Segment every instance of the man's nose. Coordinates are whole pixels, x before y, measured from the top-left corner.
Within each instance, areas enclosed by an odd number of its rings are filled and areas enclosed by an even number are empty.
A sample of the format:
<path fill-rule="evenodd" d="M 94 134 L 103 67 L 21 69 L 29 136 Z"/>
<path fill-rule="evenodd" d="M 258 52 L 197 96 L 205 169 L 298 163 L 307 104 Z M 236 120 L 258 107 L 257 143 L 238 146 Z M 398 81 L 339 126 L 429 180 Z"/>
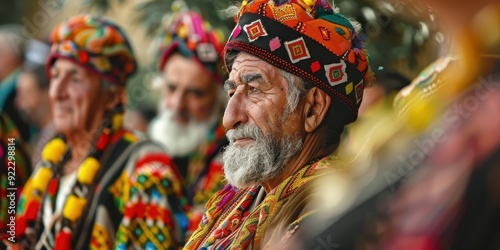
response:
<path fill-rule="evenodd" d="M 186 103 L 185 99 L 184 94 L 178 91 L 179 92 L 175 92 L 171 95 L 167 97 L 166 98 L 166 108 L 170 110 L 175 110 L 173 111 L 181 112 L 185 109 Z"/>
<path fill-rule="evenodd" d="M 248 121 L 248 117 L 246 113 L 245 102 L 245 96 L 244 92 L 240 91 L 236 91 L 230 99 L 224 113 L 223 121 L 223 125 L 227 130 L 236 128 L 240 123 L 245 123 Z"/>
<path fill-rule="evenodd" d="M 62 100 L 68 97 L 67 85 L 67 81 L 68 81 L 66 77 L 59 79 L 52 79 L 50 83 L 49 90 L 49 96 L 50 100 L 54 101 L 57 100 Z"/>

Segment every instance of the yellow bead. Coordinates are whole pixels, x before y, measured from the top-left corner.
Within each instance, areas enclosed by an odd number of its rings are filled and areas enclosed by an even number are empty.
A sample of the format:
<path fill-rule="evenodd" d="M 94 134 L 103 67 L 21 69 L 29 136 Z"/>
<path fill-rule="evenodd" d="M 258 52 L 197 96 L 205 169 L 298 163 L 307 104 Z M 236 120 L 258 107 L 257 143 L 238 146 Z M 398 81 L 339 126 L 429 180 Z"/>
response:
<path fill-rule="evenodd" d="M 50 180 L 52 176 L 52 170 L 46 167 L 41 167 L 37 172 L 34 177 L 33 180 L 33 189 L 41 190 L 45 191 Z"/>
<path fill-rule="evenodd" d="M 248 4 L 248 2 L 249 1 L 245 0 L 242 2 L 242 6 L 241 4 L 242 7 Z"/>
<path fill-rule="evenodd" d="M 316 2 L 316 0 L 304 0 L 304 3 L 309 6 L 314 5 Z"/>
<path fill-rule="evenodd" d="M 113 116 L 113 131 L 117 131 L 122 128 L 123 122 L 123 114 L 119 113 L 118 113 Z"/>
<path fill-rule="evenodd" d="M 66 143 L 60 138 L 56 138 L 47 143 L 42 152 L 41 156 L 43 160 L 46 160 L 52 162 L 50 163 L 55 163 L 59 162 L 66 151 Z"/>
<path fill-rule="evenodd" d="M 33 187 L 33 178 L 29 178 L 31 179 L 28 179 L 24 186 L 22 190 L 21 197 L 22 197 L 26 200 L 30 200 L 33 199 L 34 194 Z"/>
<path fill-rule="evenodd" d="M 207 243 L 211 245 L 215 243 L 215 241 L 216 241 L 214 237 L 210 237 L 207 239 Z"/>
<path fill-rule="evenodd" d="M 130 133 L 125 133 L 123 136 L 123 138 L 130 142 L 134 142 L 138 139 L 137 138 L 134 134 Z"/>
<path fill-rule="evenodd" d="M 74 222 L 79 219 L 83 211 L 84 207 L 86 203 L 86 199 L 76 197 L 75 195 L 69 195 L 67 199 L 63 212 L 63 216 L 72 222 Z"/>
<path fill-rule="evenodd" d="M 89 157 L 84 160 L 79 169 L 77 178 L 80 183 L 86 185 L 90 185 L 93 181 L 100 167 L 100 165 L 99 161 L 92 157 Z"/>

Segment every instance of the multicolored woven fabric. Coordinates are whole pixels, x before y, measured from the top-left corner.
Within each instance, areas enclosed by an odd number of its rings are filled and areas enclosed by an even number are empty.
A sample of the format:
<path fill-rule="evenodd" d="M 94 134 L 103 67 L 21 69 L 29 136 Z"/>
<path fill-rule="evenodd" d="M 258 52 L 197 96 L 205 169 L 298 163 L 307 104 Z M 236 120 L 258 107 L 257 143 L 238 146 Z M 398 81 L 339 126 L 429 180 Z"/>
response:
<path fill-rule="evenodd" d="M 187 220 L 182 214 L 183 210 L 175 206 L 186 202 L 179 199 L 181 196 L 180 177 L 172 167 L 173 163 L 169 157 L 163 154 L 152 154 L 143 158 L 138 162 L 136 172 L 129 178 L 124 174 L 122 183 L 131 187 L 124 206 L 124 217 L 119 227 L 115 244 L 115 249 L 126 249 L 131 247 L 145 249 L 175 249 L 183 243 L 182 236 L 174 237 L 174 232 L 180 228 L 186 228 Z"/>
<path fill-rule="evenodd" d="M 326 0 L 293 0 L 283 1 L 253 0 L 244 2 L 236 19 L 237 23 L 224 49 L 224 55 L 233 50 L 242 51 L 255 55 L 273 65 L 300 77 L 323 90 L 332 97 L 336 113 L 337 117 L 344 116 L 347 123 L 356 120 L 359 106 L 362 100 L 364 88 L 373 82 L 374 77 L 369 65 L 366 51 L 363 49 L 362 40 L 359 34 L 359 24 L 350 21 L 330 6 Z M 230 72 L 231 65 L 226 65 Z"/>
<path fill-rule="evenodd" d="M 220 55 L 224 45 L 224 35 L 222 31 L 212 28 L 209 23 L 205 22 L 198 13 L 189 11 L 175 14 L 167 24 L 165 32 L 161 35 L 159 70 L 162 71 L 169 57 L 175 52 L 179 52 L 184 56 L 196 59 L 208 72 L 210 72 L 217 81 L 222 81 L 225 74 L 222 59 Z"/>
<path fill-rule="evenodd" d="M 273 190 L 267 194 L 262 202 L 252 209 L 252 204 L 256 203 L 262 187 L 258 186 L 238 190 L 234 192 L 231 187 L 226 188 L 216 194 L 207 204 L 208 209 L 198 228 L 193 234 L 184 249 L 258 249 L 270 243 L 265 241 L 269 228 L 277 228 L 277 223 L 281 224 L 289 222 L 276 218 L 285 208 L 298 207 L 294 202 L 298 201 L 305 202 L 302 198 L 296 195 L 303 192 L 308 183 L 332 171 L 342 171 L 346 169 L 342 166 L 335 164 L 336 156 L 329 156 L 315 163 L 307 165 L 286 179 Z M 289 223 L 295 225 L 312 212 L 306 209 L 295 215 L 286 215 L 294 217 Z M 293 226 L 285 225 L 291 230 L 295 230 Z"/>
<path fill-rule="evenodd" d="M 136 71 L 137 65 L 132 48 L 124 32 L 113 22 L 89 15 L 78 15 L 59 25 L 52 31 L 51 38 L 52 47 L 47 65 L 48 71 L 56 58 L 65 58 L 73 61 L 81 65 L 92 72 L 98 74 L 107 80 L 118 85 L 124 86 L 128 77 Z"/>
<path fill-rule="evenodd" d="M 226 139 L 222 122 L 218 122 L 209 133 L 206 141 L 199 146 L 196 151 L 191 154 L 188 166 L 188 172 L 185 180 L 186 196 L 193 205 L 199 205 L 204 206 L 211 197 L 225 186 L 224 175 L 222 167 L 222 164 L 219 153 L 222 148 L 228 144 Z"/>
<path fill-rule="evenodd" d="M 187 225 L 187 218 L 184 211 L 180 188 L 173 185 L 180 181 L 170 158 L 164 154 L 160 146 L 148 141 L 139 140 L 136 135 L 128 131 L 123 131 L 114 135 L 111 139 L 111 145 L 99 162 L 103 165 L 102 170 L 97 173 L 88 197 L 89 204 L 82 210 L 74 210 L 74 214 L 81 214 L 81 219 L 73 224 L 75 237 L 71 241 L 71 249 L 122 249 L 131 248 L 154 249 L 173 249 L 182 244 L 182 235 Z M 35 210 L 29 205 L 34 198 L 29 192 L 37 184 L 31 178 L 25 185 L 18 208 L 18 220 L 16 236 L 20 237 L 24 247 L 36 245 L 48 249 L 52 249 L 54 243 L 53 238 L 60 233 L 61 213 L 54 212 L 51 219 L 54 224 L 46 226 L 40 215 L 47 207 L 43 206 Z M 44 204 L 57 196 L 58 189 L 54 190 L 49 184 L 48 193 L 40 203 Z M 27 225 L 39 224 L 41 230 L 30 232 L 23 231 Z"/>

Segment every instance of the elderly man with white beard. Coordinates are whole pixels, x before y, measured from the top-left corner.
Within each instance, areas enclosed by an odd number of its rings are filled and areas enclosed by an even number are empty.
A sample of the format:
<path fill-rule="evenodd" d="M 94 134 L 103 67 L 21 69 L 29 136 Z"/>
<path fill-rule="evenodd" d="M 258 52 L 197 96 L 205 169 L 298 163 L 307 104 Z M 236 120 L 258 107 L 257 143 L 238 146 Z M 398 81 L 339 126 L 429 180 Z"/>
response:
<path fill-rule="evenodd" d="M 204 211 L 204 205 L 213 194 L 223 188 L 225 184 L 223 177 L 221 158 L 219 153 L 222 148 L 228 144 L 221 122 L 224 107 L 228 101 L 222 87 L 224 79 L 227 78 L 220 55 L 224 44 L 224 38 L 221 31 L 211 28 L 198 13 L 187 11 L 174 14 L 161 38 L 159 69 L 163 77 L 162 91 L 163 95 L 159 115 L 150 125 L 149 132 L 151 138 L 162 143 L 178 168 L 183 179 L 182 184 L 183 190 L 190 206 L 201 213 L 192 213 L 192 224 L 196 227 Z"/>
<path fill-rule="evenodd" d="M 227 10 L 239 9 L 236 17 L 237 23 L 224 49 L 223 54 L 229 78 L 223 85 L 230 98 L 222 121 L 230 143 L 223 153 L 224 173 L 229 184 L 207 202 L 207 211 L 198 227 L 186 244 L 185 249 L 280 249 L 300 228 L 301 222 L 316 210 L 312 201 L 318 190 L 313 187 L 318 178 L 328 173 L 348 169 L 334 156 L 345 126 L 356 120 L 364 88 L 374 80 L 359 34 L 359 24 L 348 20 L 324 0 L 254 0 L 243 2 L 240 7 L 231 7 Z"/>

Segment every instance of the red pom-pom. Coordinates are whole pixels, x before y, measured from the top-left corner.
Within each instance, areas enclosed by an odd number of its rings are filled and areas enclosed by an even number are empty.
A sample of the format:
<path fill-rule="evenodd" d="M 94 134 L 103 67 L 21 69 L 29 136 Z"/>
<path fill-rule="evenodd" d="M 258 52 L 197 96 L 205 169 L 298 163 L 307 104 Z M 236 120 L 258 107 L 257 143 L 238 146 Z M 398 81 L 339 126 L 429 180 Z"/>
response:
<path fill-rule="evenodd" d="M 47 190 L 49 195 L 54 196 L 56 193 L 58 188 L 58 184 L 59 180 L 56 178 L 55 178 L 50 181 L 48 186 L 48 190 Z"/>
<path fill-rule="evenodd" d="M 16 219 L 16 227 L 15 229 L 16 237 L 18 237 L 18 238 L 24 235 L 25 235 L 26 231 L 27 223 L 26 219 L 24 217 L 20 217 Z"/>
<path fill-rule="evenodd" d="M 72 234 L 70 230 L 66 228 L 63 228 L 57 235 L 55 240 L 54 249 L 57 250 L 65 250 L 72 249 L 71 241 L 72 239 Z"/>
<path fill-rule="evenodd" d="M 104 150 L 108 144 L 110 140 L 110 135 L 107 133 L 102 133 L 97 142 L 96 147 L 99 151 L 104 151 Z"/>
<path fill-rule="evenodd" d="M 85 51 L 81 51 L 79 54 L 80 60 L 83 64 L 87 63 L 89 58 L 88 53 Z"/>
<path fill-rule="evenodd" d="M 40 207 L 40 202 L 33 200 L 28 205 L 25 213 L 24 218 L 29 221 L 35 221 L 37 217 L 38 211 Z"/>

